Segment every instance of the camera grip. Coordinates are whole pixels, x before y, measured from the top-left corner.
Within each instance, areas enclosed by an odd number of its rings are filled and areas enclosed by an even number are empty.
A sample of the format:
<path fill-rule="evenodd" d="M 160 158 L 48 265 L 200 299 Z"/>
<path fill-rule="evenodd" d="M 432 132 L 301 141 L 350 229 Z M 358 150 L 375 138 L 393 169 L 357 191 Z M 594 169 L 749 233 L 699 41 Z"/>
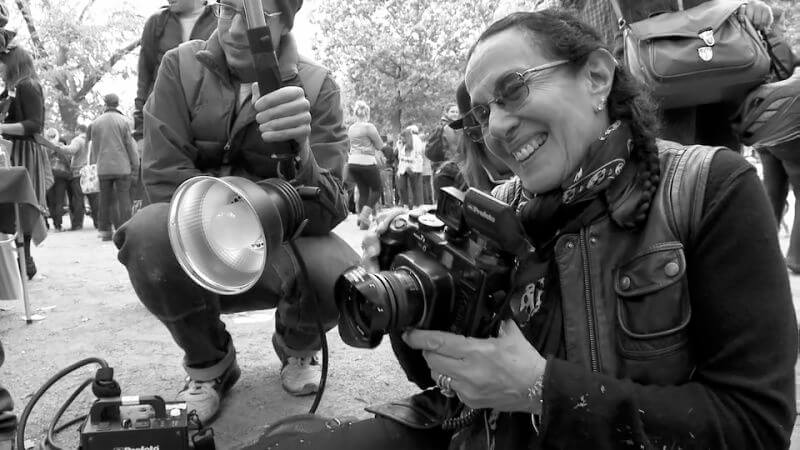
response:
<path fill-rule="evenodd" d="M 402 340 L 402 332 L 398 331 L 391 331 L 389 335 L 392 348 L 395 355 L 408 380 L 412 382 L 422 389 L 426 389 L 437 385 L 432 378 L 430 369 L 420 350 L 413 349 Z"/>

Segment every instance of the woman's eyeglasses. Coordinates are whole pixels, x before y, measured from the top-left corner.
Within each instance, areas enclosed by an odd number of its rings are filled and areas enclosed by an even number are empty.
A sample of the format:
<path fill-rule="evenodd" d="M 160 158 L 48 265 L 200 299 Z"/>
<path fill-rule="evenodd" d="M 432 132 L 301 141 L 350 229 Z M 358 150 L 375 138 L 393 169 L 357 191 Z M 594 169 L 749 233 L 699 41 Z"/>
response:
<path fill-rule="evenodd" d="M 495 103 L 511 110 L 518 109 L 530 93 L 529 80 L 533 74 L 569 63 L 569 60 L 559 60 L 531 68 L 521 72 L 510 73 L 500 78 L 496 83 L 498 95 L 487 103 L 474 105 L 470 111 L 466 113 L 462 119 L 464 133 L 474 142 L 483 142 L 483 129 L 488 126 L 490 113 L 490 104 Z"/>
<path fill-rule="evenodd" d="M 215 3 L 211 5 L 214 15 L 218 18 L 226 20 L 231 20 L 238 14 L 245 18 L 244 10 L 228 4 L 220 3 Z M 279 12 L 264 12 L 266 22 L 269 23 L 273 19 L 278 17 L 283 13 Z"/>

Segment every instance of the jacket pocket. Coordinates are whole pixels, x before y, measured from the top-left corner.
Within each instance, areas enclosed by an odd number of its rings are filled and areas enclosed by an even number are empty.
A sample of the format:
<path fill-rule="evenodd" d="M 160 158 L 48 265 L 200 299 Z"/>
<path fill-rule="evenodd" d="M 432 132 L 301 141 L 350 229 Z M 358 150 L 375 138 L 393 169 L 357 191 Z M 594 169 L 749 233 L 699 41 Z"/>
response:
<path fill-rule="evenodd" d="M 615 290 L 617 295 L 618 348 L 620 355 L 621 370 L 624 376 L 645 384 L 672 384 L 687 380 L 692 368 L 689 344 L 689 325 L 691 318 L 691 307 L 685 273 L 686 264 L 683 246 L 680 242 L 666 242 L 654 246 L 615 269 Z"/>

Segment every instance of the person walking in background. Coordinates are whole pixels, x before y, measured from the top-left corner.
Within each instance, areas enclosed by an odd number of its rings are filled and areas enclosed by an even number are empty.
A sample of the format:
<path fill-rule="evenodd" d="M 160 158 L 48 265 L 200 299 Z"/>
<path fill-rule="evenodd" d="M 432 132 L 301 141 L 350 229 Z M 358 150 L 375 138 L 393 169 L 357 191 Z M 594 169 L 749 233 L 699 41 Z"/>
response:
<path fill-rule="evenodd" d="M 432 204 L 434 201 L 432 189 L 433 167 L 432 169 L 433 162 L 429 158 L 424 155 L 425 140 L 423 136 L 416 134 L 412 131 L 412 138 L 415 143 L 419 142 L 423 150 L 421 151 L 423 163 L 421 178 L 422 200 L 422 204 Z"/>
<path fill-rule="evenodd" d="M 790 236 L 789 246 L 786 255 L 786 264 L 791 273 L 800 274 L 800 140 L 794 140 L 772 147 L 756 148 L 763 167 L 763 177 L 762 181 L 777 224 L 780 224 L 786 211 L 788 192 L 790 185 L 795 197 L 794 218 Z"/>
<path fill-rule="evenodd" d="M 357 208 L 359 212 L 358 223 L 360 229 L 364 230 L 368 229 L 373 211 L 381 193 L 381 177 L 377 162 L 376 155 L 384 144 L 374 124 L 370 123 L 370 108 L 363 100 L 355 102 L 354 115 L 357 121 L 348 128 L 348 135 L 350 143 L 350 148 L 348 160 L 348 178 L 355 182 L 359 193 Z"/>
<path fill-rule="evenodd" d="M 110 241 L 112 237 L 112 228 L 117 229 L 131 217 L 131 204 L 130 189 L 132 180 L 139 172 L 139 156 L 132 138 L 127 118 L 118 109 L 119 97 L 111 92 L 104 97 L 106 109 L 91 125 L 91 153 L 97 160 L 97 169 L 100 182 L 100 205 L 99 226 L 100 236 L 103 241 Z"/>
<path fill-rule="evenodd" d="M 380 151 L 382 155 L 383 164 L 380 167 L 381 184 L 382 184 L 381 202 L 384 207 L 391 207 L 395 205 L 395 175 L 397 168 L 397 152 L 392 141 L 388 140 L 387 135 L 382 135 L 381 138 L 384 144 Z"/>
<path fill-rule="evenodd" d="M 3 138 L 12 141 L 12 148 L 10 160 L 12 166 L 21 166 L 27 169 L 43 218 L 47 213 L 46 192 L 54 182 L 48 156 L 44 148 L 34 140 L 34 135 L 42 132 L 45 116 L 43 89 L 36 73 L 33 58 L 26 50 L 10 43 L 16 33 L 0 28 L 0 71 L 6 88 L 0 95 L 1 115 L 6 115 L 0 126 L 0 132 Z M 26 234 L 24 238 L 24 247 L 26 258 L 26 270 L 29 280 L 38 272 L 30 252 L 32 235 Z"/>
<path fill-rule="evenodd" d="M 57 151 L 58 146 L 61 139 L 59 132 L 54 128 L 49 128 L 44 132 L 45 138 L 54 146 L 46 150 L 48 154 L 53 175 L 54 181 L 53 185 L 47 191 L 46 196 L 49 213 L 53 226 L 56 231 L 62 231 L 62 218 L 64 210 L 67 188 L 71 179 L 70 162 L 69 156 Z"/>
<path fill-rule="evenodd" d="M 401 132 L 397 145 L 398 153 L 397 185 L 400 204 L 404 206 L 413 208 L 422 204 L 422 183 L 423 155 L 421 150 L 421 146 L 415 146 L 412 132 L 410 128 L 407 128 Z"/>
<path fill-rule="evenodd" d="M 433 197 L 435 201 L 438 191 L 435 180 L 439 170 L 446 162 L 454 160 L 457 154 L 460 137 L 460 132 L 448 126 L 452 122 L 460 117 L 458 106 L 454 104 L 447 104 L 443 110 L 442 115 L 439 121 L 433 128 L 426 141 L 425 150 L 425 157 L 431 161 L 431 168 L 433 175 Z"/>
<path fill-rule="evenodd" d="M 88 149 L 86 140 L 87 130 L 86 125 L 80 124 L 76 128 L 75 135 L 71 140 L 69 144 L 60 146 L 60 150 L 62 154 L 69 158 L 70 164 L 70 179 L 66 190 L 70 200 L 70 207 L 71 231 L 82 230 L 85 213 L 84 196 L 80 184 L 80 170 L 88 164 Z"/>
<path fill-rule="evenodd" d="M 139 145 L 143 137 L 143 109 L 148 97 L 152 91 L 161 60 L 166 52 L 184 42 L 196 39 L 204 40 L 208 39 L 216 28 L 217 22 L 212 10 L 205 0 L 170 0 L 169 4 L 148 18 L 143 28 L 138 64 L 138 73 L 137 94 L 135 100 L 133 137 Z"/>

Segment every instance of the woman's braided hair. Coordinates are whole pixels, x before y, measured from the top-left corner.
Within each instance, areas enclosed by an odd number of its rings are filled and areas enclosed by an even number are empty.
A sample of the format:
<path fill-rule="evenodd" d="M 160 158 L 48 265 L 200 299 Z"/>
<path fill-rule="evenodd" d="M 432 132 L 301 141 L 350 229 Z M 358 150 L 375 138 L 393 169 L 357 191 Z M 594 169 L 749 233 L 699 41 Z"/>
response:
<path fill-rule="evenodd" d="M 660 182 L 660 164 L 656 142 L 656 137 L 659 127 L 658 107 L 652 99 L 646 87 L 634 79 L 623 66 L 617 65 L 613 84 L 607 100 L 608 113 L 611 121 L 621 120 L 630 124 L 633 141 L 633 148 L 631 152 L 631 162 L 637 165 L 638 171 L 636 183 L 645 193 L 642 197 L 630 222 L 622 225 L 633 228 L 646 220 L 652 199 Z M 538 46 L 551 59 L 567 59 L 575 70 L 582 68 L 591 53 L 600 49 L 608 49 L 597 31 L 576 18 L 574 14 L 566 10 L 554 9 L 547 9 L 537 12 L 522 12 L 514 13 L 490 25 L 480 36 L 470 51 L 470 57 L 476 45 L 489 37 L 511 28 L 517 28 L 531 35 L 534 45 Z"/>

